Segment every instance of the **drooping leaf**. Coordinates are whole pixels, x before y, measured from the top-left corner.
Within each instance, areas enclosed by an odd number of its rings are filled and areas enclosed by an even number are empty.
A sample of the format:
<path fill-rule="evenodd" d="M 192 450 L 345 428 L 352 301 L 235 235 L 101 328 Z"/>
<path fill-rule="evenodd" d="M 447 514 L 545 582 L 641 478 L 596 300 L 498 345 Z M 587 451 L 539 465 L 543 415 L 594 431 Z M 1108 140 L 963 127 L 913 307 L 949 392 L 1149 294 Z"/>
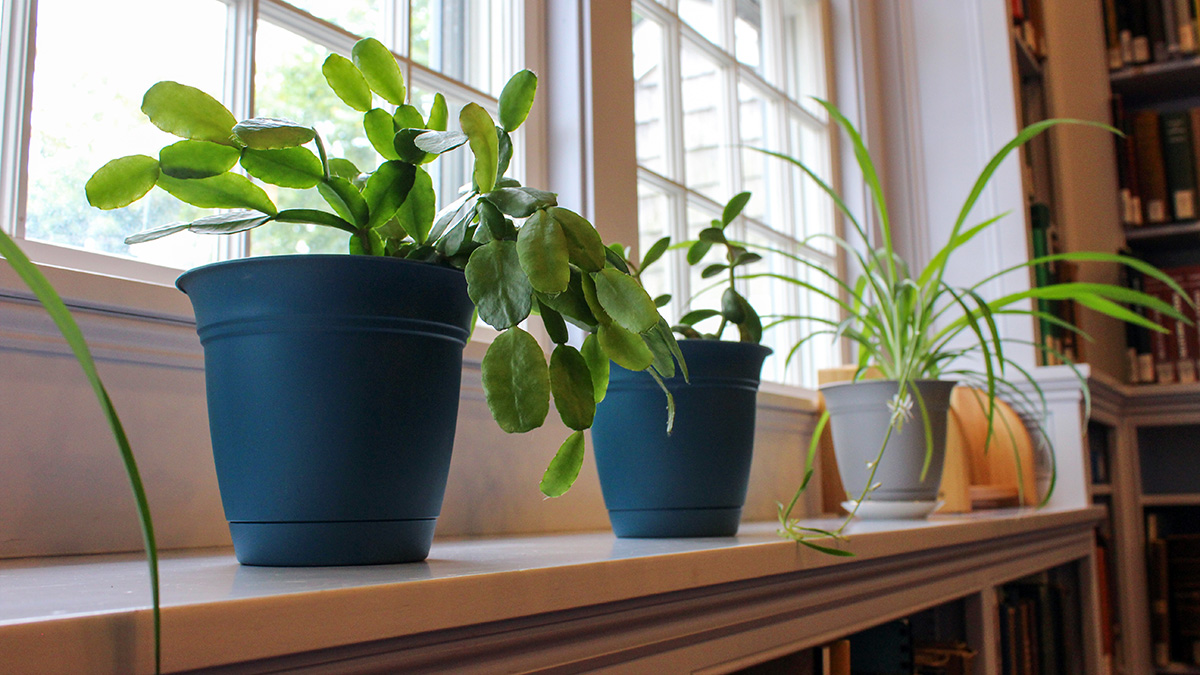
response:
<path fill-rule="evenodd" d="M 393 117 L 395 124 L 398 129 L 412 128 L 417 129 L 424 129 L 424 119 L 417 108 L 409 104 L 405 104 L 397 107 Z"/>
<path fill-rule="evenodd" d="M 551 207 L 557 205 L 557 197 L 555 193 L 524 187 L 513 187 L 509 188 L 497 188 L 488 193 L 483 197 L 502 212 L 515 218 L 528 218 L 537 210 Z"/>
<path fill-rule="evenodd" d="M 648 249 L 643 257 L 640 269 L 644 272 L 646 268 L 661 258 L 668 248 L 671 240 L 670 236 L 664 236 L 658 240 Z"/>
<path fill-rule="evenodd" d="M 531 311 L 533 287 L 520 264 L 516 242 L 496 240 L 488 243 L 473 252 L 465 269 L 468 286 L 468 294 L 479 310 L 480 318 L 499 331 L 514 326 L 526 318 Z"/>
<path fill-rule="evenodd" d="M 164 131 L 183 138 L 208 141 L 233 146 L 232 129 L 237 120 L 223 105 L 210 95 L 196 88 L 169 81 L 155 83 L 145 94 L 141 108 L 153 124 Z"/>
<path fill-rule="evenodd" d="M 559 344 L 552 353 L 550 364 L 550 382 L 555 406 L 565 426 L 576 431 L 591 427 L 595 412 L 594 388 L 590 371 L 586 361 L 579 351 L 570 345 Z"/>
<path fill-rule="evenodd" d="M 123 243 L 130 245 L 156 240 L 175 233 L 187 230 L 190 224 L 185 222 L 175 222 L 142 231 L 126 237 Z"/>
<path fill-rule="evenodd" d="M 322 67 L 322 72 L 328 85 L 341 100 L 356 111 L 365 112 L 371 108 L 372 98 L 370 89 L 365 78 L 352 61 L 338 54 L 331 53 L 326 59 Z"/>
<path fill-rule="evenodd" d="M 586 330 L 594 330 L 598 322 L 585 297 L 583 286 L 584 275 L 572 269 L 571 278 L 566 291 L 553 295 L 547 295 L 539 296 L 540 300 L 553 309 L 563 315 L 564 319 Z"/>
<path fill-rule="evenodd" d="M 463 219 L 473 217 L 475 212 L 475 202 L 478 195 L 472 192 L 463 195 L 454 202 L 444 207 L 438 213 L 432 230 L 429 235 L 429 241 L 437 241 L 443 236 L 445 232 Z"/>
<path fill-rule="evenodd" d="M 728 226 L 740 214 L 751 197 L 750 191 L 743 191 L 730 199 L 726 204 L 723 210 L 721 221 L 722 227 Z"/>
<path fill-rule="evenodd" d="M 597 298 L 607 314 L 616 322 L 632 333 L 641 333 L 647 331 L 659 321 L 659 315 L 652 300 L 641 285 L 632 277 L 613 269 L 605 269 L 593 274 Z"/>
<path fill-rule="evenodd" d="M 711 309 L 699 309 L 688 312 L 679 319 L 680 324 L 691 326 L 700 321 L 716 316 L 720 316 L 721 312 Z"/>
<path fill-rule="evenodd" d="M 726 288 L 722 296 L 721 315 L 731 323 L 737 324 L 743 321 L 746 317 L 744 306 L 744 302 L 740 295 L 732 288 Z"/>
<path fill-rule="evenodd" d="M 353 234 L 358 230 L 353 224 L 337 216 L 323 211 L 312 209 L 287 209 L 279 212 L 271 219 L 279 222 L 316 224 L 336 228 Z"/>
<path fill-rule="evenodd" d="M 206 141 L 182 140 L 161 149 L 159 153 L 159 166 L 162 172 L 174 177 L 183 179 L 211 177 L 229 171 L 238 161 L 240 154 L 238 148 Z"/>
<path fill-rule="evenodd" d="M 395 149 L 394 140 L 397 131 L 393 118 L 386 110 L 379 108 L 373 108 L 363 115 L 363 122 L 364 129 L 368 139 L 374 149 L 387 160 L 397 160 L 402 159 Z"/>
<path fill-rule="evenodd" d="M 474 103 L 469 103 L 460 111 L 460 124 L 464 133 L 468 136 L 470 148 L 475 158 L 473 174 L 473 181 L 479 192 L 486 193 L 492 190 L 497 176 L 498 150 L 498 138 L 493 120 L 482 107 Z"/>
<path fill-rule="evenodd" d="M 612 361 L 629 370 L 640 371 L 649 367 L 654 362 L 654 355 L 640 335 L 630 332 L 616 323 L 600 323 L 597 333 L 599 345 Z"/>
<path fill-rule="evenodd" d="M 316 134 L 314 129 L 289 120 L 261 117 L 242 121 L 235 125 L 232 130 L 235 137 L 246 147 L 263 150 L 298 147 L 313 140 Z"/>
<path fill-rule="evenodd" d="M 533 336 L 517 327 L 511 327 L 496 337 L 488 348 L 481 365 L 482 382 L 489 409 L 500 428 L 509 433 L 523 433 L 542 426 L 549 410 L 550 387 L 549 372 L 541 347 Z"/>
<path fill-rule="evenodd" d="M 365 38 L 357 42 L 352 49 L 353 64 L 360 70 L 371 90 L 393 105 L 403 105 L 406 98 L 406 90 L 402 74 L 394 55 L 379 41 L 373 38 Z"/>
<path fill-rule="evenodd" d="M 567 240 L 560 225 L 545 210 L 539 210 L 525 222 L 518 232 L 517 249 L 521 266 L 525 271 L 533 288 L 543 293 L 554 294 L 566 290 L 570 276 Z"/>
<path fill-rule="evenodd" d="M 271 221 L 272 217 L 256 211 L 241 210 L 225 212 L 201 218 L 190 223 L 188 229 L 193 232 L 200 234 L 231 234 L 246 231 L 257 227 Z"/>
<path fill-rule="evenodd" d="M 158 177 L 157 185 L 181 201 L 204 208 L 252 209 L 273 215 L 278 211 L 264 190 L 245 177 L 237 174 L 227 173 L 216 176 L 197 179 L 177 179 L 163 174 Z"/>
<path fill-rule="evenodd" d="M 651 332 L 651 334 L 657 333 L 661 340 L 667 347 L 681 371 L 685 381 L 690 383 L 690 377 L 689 368 L 681 349 L 668 322 L 664 318 L 660 318 L 659 322 Z"/>
<path fill-rule="evenodd" d="M 606 253 L 600 236 L 589 222 L 581 216 L 565 208 L 555 206 L 548 209 L 549 214 L 559 223 L 567 239 L 570 262 L 586 272 L 598 272 L 604 268 Z"/>
<path fill-rule="evenodd" d="M 360 191 L 347 179 L 335 177 L 328 181 L 318 184 L 318 192 L 338 215 L 360 227 L 366 227 L 369 217 L 369 208 Z"/>
<path fill-rule="evenodd" d="M 265 182 L 282 187 L 298 189 L 307 189 L 316 186 L 324 177 L 323 169 L 320 161 L 315 154 L 303 147 L 259 150 L 248 148 L 242 153 L 241 164 L 248 174 Z"/>
<path fill-rule="evenodd" d="M 367 204 L 369 211 L 368 227 L 372 229 L 392 219 L 407 197 L 415 181 L 416 169 L 413 165 L 398 161 L 387 161 L 380 165 L 368 180 L 362 194 Z"/>
<path fill-rule="evenodd" d="M 588 366 L 592 380 L 593 390 L 593 396 L 596 403 L 601 402 L 605 397 L 610 375 L 610 359 L 601 346 L 597 334 L 591 332 L 584 340 L 581 350 L 581 354 Z"/>
<path fill-rule="evenodd" d="M 141 198 L 154 186 L 160 175 L 159 161 L 145 155 L 131 155 L 109 161 L 91 176 L 84 187 L 89 204 L 97 208 L 109 210 L 123 207 Z"/>
<path fill-rule="evenodd" d="M 539 315 L 541 316 L 543 325 L 548 335 L 555 344 L 565 344 L 569 339 L 569 333 L 564 320 L 561 314 L 547 305 L 540 298 L 537 301 Z"/>
<path fill-rule="evenodd" d="M 656 325 L 655 329 L 644 334 L 643 339 L 653 355 L 653 361 L 651 367 L 664 378 L 672 378 L 675 374 L 675 363 L 674 356 L 663 334 L 658 331 Z M 666 335 L 670 335 L 669 330 Z"/>
<path fill-rule="evenodd" d="M 436 197 L 431 176 L 423 169 L 416 167 L 413 184 L 405 200 L 396 213 L 395 217 L 406 232 L 410 234 L 418 244 L 426 244 L 436 211 Z"/>
<path fill-rule="evenodd" d="M 511 221 L 505 218 L 498 208 L 485 197 L 480 198 L 476 203 L 476 211 L 483 226 L 480 231 L 486 231 L 492 239 L 515 240 L 517 232 Z"/>
<path fill-rule="evenodd" d="M 429 116 L 425 124 L 426 129 L 440 131 L 446 131 L 448 120 L 448 110 L 445 97 L 440 92 L 435 93 L 433 102 L 431 106 Z"/>
<path fill-rule="evenodd" d="M 443 131 L 430 131 L 417 135 L 414 139 L 414 145 L 422 151 L 433 154 L 442 154 L 461 146 L 469 140 L 467 134 L 456 131 Z"/>
<path fill-rule="evenodd" d="M 513 148 L 511 137 L 503 128 L 496 126 L 498 146 L 497 173 L 497 183 L 504 175 L 508 169 L 512 158 Z"/>
<path fill-rule="evenodd" d="M 567 492 L 576 480 L 581 469 L 585 454 L 585 446 L 584 435 L 582 431 L 574 431 L 564 442 L 546 470 L 539 486 L 542 493 L 547 497 L 558 497 Z"/>
<path fill-rule="evenodd" d="M 502 90 L 499 99 L 499 114 L 501 126 L 508 132 L 516 130 L 526 119 L 532 107 L 535 97 L 537 85 L 537 76 L 529 70 L 522 70 L 511 77 Z"/>

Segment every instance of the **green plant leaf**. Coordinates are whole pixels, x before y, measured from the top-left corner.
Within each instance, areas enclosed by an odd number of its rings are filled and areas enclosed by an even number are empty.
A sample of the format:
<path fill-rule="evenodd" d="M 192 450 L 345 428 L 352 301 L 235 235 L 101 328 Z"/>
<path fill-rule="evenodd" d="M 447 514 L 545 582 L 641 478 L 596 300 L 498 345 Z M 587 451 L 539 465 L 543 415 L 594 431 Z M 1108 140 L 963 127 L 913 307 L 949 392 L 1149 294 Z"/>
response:
<path fill-rule="evenodd" d="M 362 73 L 352 61 L 336 53 L 331 53 L 323 63 L 322 72 L 327 83 L 338 97 L 351 108 L 359 112 L 366 112 L 371 108 L 372 100 L 372 94 L 365 78 Z"/>
<path fill-rule="evenodd" d="M 412 128 L 415 129 L 424 129 L 424 119 L 418 109 L 408 103 L 397 107 L 393 117 L 394 123 L 398 129 Z"/>
<path fill-rule="evenodd" d="M 393 218 L 407 197 L 415 182 L 416 166 L 398 161 L 387 161 L 380 165 L 367 181 L 362 193 L 369 210 L 368 228 L 373 229 Z"/>
<path fill-rule="evenodd" d="M 241 164 L 248 174 L 262 181 L 282 187 L 297 189 L 307 189 L 315 186 L 322 181 L 324 174 L 320 160 L 308 148 L 298 147 L 261 150 L 248 148 L 242 153 Z"/>
<path fill-rule="evenodd" d="M 425 124 L 426 129 L 438 131 L 446 131 L 448 122 L 448 109 L 445 97 L 439 92 L 434 95 L 433 102 L 431 106 L 429 116 Z"/>
<path fill-rule="evenodd" d="M 386 110 L 379 108 L 373 108 L 363 115 L 363 124 L 366 135 L 373 148 L 387 160 L 398 160 L 402 159 L 395 149 L 394 139 L 397 132 L 393 118 Z"/>
<path fill-rule="evenodd" d="M 718 275 L 729 269 L 729 265 L 719 264 L 711 264 L 705 267 L 701 273 L 701 279 L 707 279 Z"/>
<path fill-rule="evenodd" d="M 431 176 L 422 168 L 416 167 L 414 174 L 414 180 L 406 198 L 394 216 L 406 232 L 410 234 L 418 244 L 426 244 L 436 212 L 436 196 Z"/>
<path fill-rule="evenodd" d="M 108 210 L 124 207 L 141 198 L 153 188 L 160 176 L 160 168 L 159 161 L 145 155 L 131 155 L 109 161 L 91 176 L 84 187 L 89 204 L 97 208 Z"/>
<path fill-rule="evenodd" d="M 578 350 L 569 345 L 559 344 L 553 351 L 550 362 L 550 383 L 555 406 L 565 426 L 574 430 L 588 429 L 592 425 L 596 405 L 592 378 L 587 362 Z"/>
<path fill-rule="evenodd" d="M 746 317 L 744 299 L 732 288 L 726 288 L 722 296 L 722 305 L 721 312 L 722 316 L 730 322 L 736 324 L 741 323 Z"/>
<path fill-rule="evenodd" d="M 661 308 L 665 306 L 669 303 L 672 298 L 671 294 L 661 294 L 654 297 L 653 300 L 656 307 Z"/>
<path fill-rule="evenodd" d="M 678 365 L 686 382 L 690 382 L 690 377 L 687 363 L 672 330 L 670 325 L 665 318 L 660 318 L 659 322 L 650 334 L 657 332 L 661 340 L 665 344 Z"/>
<path fill-rule="evenodd" d="M 156 240 L 188 229 L 190 224 L 186 222 L 173 222 L 134 234 L 129 236 L 124 239 L 124 244 L 131 245 Z"/>
<path fill-rule="evenodd" d="M 316 224 L 336 228 L 352 234 L 357 233 L 357 228 L 351 223 L 337 216 L 323 211 L 312 209 L 287 209 L 279 212 L 271 219 L 279 222 Z"/>
<path fill-rule="evenodd" d="M 188 230 L 198 234 L 215 234 L 220 235 L 237 233 L 256 228 L 272 220 L 272 217 L 256 211 L 241 210 L 224 212 L 201 218 L 189 223 Z"/>
<path fill-rule="evenodd" d="M 239 142 L 246 147 L 262 150 L 298 147 L 313 140 L 317 134 L 314 129 L 289 120 L 261 117 L 241 121 L 233 127 L 232 132 Z"/>
<path fill-rule="evenodd" d="M 232 129 L 237 120 L 223 105 L 210 95 L 196 88 L 169 81 L 155 83 L 145 94 L 141 108 L 153 124 L 164 131 L 183 138 L 210 141 L 226 145 L 233 145 Z"/>
<path fill-rule="evenodd" d="M 662 333 L 657 330 L 657 324 L 655 328 L 642 335 L 644 341 L 653 354 L 652 369 L 665 379 L 669 379 L 675 377 L 675 364 L 674 357 L 670 348 Z"/>
<path fill-rule="evenodd" d="M 539 298 L 537 300 L 538 308 L 538 312 L 548 335 L 554 343 L 561 345 L 566 343 L 569 339 L 569 333 L 562 315 L 557 311 L 547 305 Z"/>
<path fill-rule="evenodd" d="M 436 158 L 438 156 L 427 153 L 416 146 L 415 139 L 420 136 L 427 133 L 424 129 L 405 128 L 399 130 L 394 136 L 393 146 L 397 159 L 414 164 L 421 164 Z"/>
<path fill-rule="evenodd" d="M 691 326 L 700 321 L 713 317 L 721 315 L 721 312 L 711 309 L 699 309 L 688 312 L 679 319 L 679 323 L 683 325 Z"/>
<path fill-rule="evenodd" d="M 513 152 L 513 148 L 510 135 L 503 128 L 496 126 L 498 144 L 497 149 L 498 158 L 497 161 L 497 185 L 508 169 L 510 164 Z"/>
<path fill-rule="evenodd" d="M 484 228 L 494 239 L 515 240 L 518 233 L 512 222 L 505 218 L 498 208 L 485 197 L 480 198 L 476 203 L 476 211 Z"/>
<path fill-rule="evenodd" d="M 557 204 L 557 197 L 555 193 L 524 187 L 514 187 L 510 188 L 496 188 L 482 197 L 492 204 L 504 214 L 517 218 L 527 218 L 533 215 L 537 210 L 551 207 Z"/>
<path fill-rule="evenodd" d="M 628 252 L 622 244 L 618 243 L 613 243 L 604 250 L 606 264 L 610 265 L 614 268 L 629 275 L 631 272 L 626 261 Z"/>
<path fill-rule="evenodd" d="M 597 333 L 599 345 L 612 361 L 629 370 L 640 371 L 649 367 L 654 361 L 654 355 L 640 335 L 627 330 L 616 323 L 600 323 Z"/>
<path fill-rule="evenodd" d="M 560 293 L 566 289 L 570 279 L 570 273 L 567 240 L 560 225 L 543 210 L 539 210 L 525 222 L 518 232 L 517 247 L 520 262 L 535 290 L 549 294 Z"/>
<path fill-rule="evenodd" d="M 511 132 L 517 129 L 526 119 L 532 107 L 535 97 L 537 85 L 537 76 L 529 70 L 522 70 L 511 77 L 502 90 L 499 99 L 499 115 L 501 125 L 505 131 Z"/>
<path fill-rule="evenodd" d="M 553 309 L 563 315 L 564 319 L 588 331 L 594 330 L 598 322 L 586 299 L 584 291 L 584 275 L 575 270 L 571 270 L 571 278 L 566 291 L 553 295 L 540 295 L 539 299 Z"/>
<path fill-rule="evenodd" d="M 493 120 L 482 107 L 474 103 L 468 103 L 460 112 L 460 124 L 464 133 L 468 136 L 470 148 L 475 158 L 473 174 L 473 181 L 477 190 L 482 193 L 491 192 L 497 177 L 498 153 L 498 138 Z"/>
<path fill-rule="evenodd" d="M 585 446 L 584 435 L 582 431 L 574 431 L 564 442 L 547 468 L 540 483 L 540 491 L 547 497 L 558 497 L 567 492 L 576 480 L 581 469 L 585 454 Z"/>
<path fill-rule="evenodd" d="M 488 406 L 500 428 L 509 433 L 523 433 L 542 426 L 549 411 L 550 388 L 549 371 L 545 356 L 535 338 L 518 327 L 510 327 L 495 338 L 487 350 L 481 365 L 482 382 Z"/>
<path fill-rule="evenodd" d="M 377 229 L 373 229 L 363 233 L 357 233 L 350 238 L 348 247 L 350 255 L 362 255 L 381 256 L 386 253 L 386 245 Z"/>
<path fill-rule="evenodd" d="M 415 146 L 425 152 L 437 155 L 450 151 L 466 143 L 469 139 L 466 134 L 458 131 L 442 131 L 429 131 L 415 136 L 414 141 Z"/>
<path fill-rule="evenodd" d="M 342 178 L 351 181 L 358 177 L 361 173 L 359 169 L 349 160 L 342 158 L 333 158 L 328 161 L 332 177 Z"/>
<path fill-rule="evenodd" d="M 727 240 L 722 229 L 714 227 L 702 229 L 698 235 L 698 241 L 719 244 L 726 244 Z"/>
<path fill-rule="evenodd" d="M 365 38 L 357 42 L 352 49 L 353 64 L 360 70 L 371 90 L 393 105 L 398 106 L 404 104 L 406 97 L 406 90 L 402 74 L 394 55 L 379 41 L 373 38 Z"/>
<path fill-rule="evenodd" d="M 240 154 L 237 148 L 207 141 L 182 140 L 161 149 L 159 153 L 159 167 L 162 172 L 173 177 L 182 179 L 211 177 L 224 173 L 237 164 Z"/>
<path fill-rule="evenodd" d="M 360 191 L 348 179 L 335 177 L 318 185 L 318 192 L 340 217 L 360 227 L 365 227 L 369 219 L 369 208 Z"/>
<path fill-rule="evenodd" d="M 709 241 L 700 240 L 693 243 L 689 248 L 686 257 L 689 265 L 697 265 L 709 251 L 712 245 Z"/>
<path fill-rule="evenodd" d="M 643 257 L 640 269 L 644 272 L 646 268 L 661 258 L 668 248 L 671 240 L 670 236 L 664 236 L 655 242 L 647 251 Z"/>
<path fill-rule="evenodd" d="M 531 312 L 533 288 L 520 263 L 516 242 L 496 240 L 488 243 L 473 252 L 465 269 L 469 296 L 478 308 L 481 319 L 498 330 L 503 330 L 522 322 Z"/>
<path fill-rule="evenodd" d="M 590 333 L 584 340 L 581 350 L 581 354 L 588 366 L 592 381 L 594 402 L 599 403 L 605 398 L 610 375 L 610 359 L 601 346 L 597 333 Z"/>
<path fill-rule="evenodd" d="M 181 201 L 203 208 L 252 209 L 272 215 L 278 211 L 264 190 L 245 177 L 237 174 L 226 173 L 216 176 L 197 179 L 178 179 L 162 174 L 156 184 Z"/>
<path fill-rule="evenodd" d="M 568 251 L 570 262 L 586 272 L 598 272 L 604 268 L 606 257 L 606 252 L 600 236 L 593 226 L 583 217 L 567 209 L 555 206 L 546 210 L 561 227 L 567 239 Z"/>
<path fill-rule="evenodd" d="M 743 191 L 730 199 L 725 205 L 720 222 L 722 227 L 727 227 L 740 214 L 751 197 L 751 192 L 747 191 Z"/>
<path fill-rule="evenodd" d="M 633 277 L 613 269 L 605 269 L 594 274 L 597 300 L 611 318 L 630 332 L 639 333 L 647 331 L 657 323 L 660 317 L 652 300 L 641 285 Z"/>

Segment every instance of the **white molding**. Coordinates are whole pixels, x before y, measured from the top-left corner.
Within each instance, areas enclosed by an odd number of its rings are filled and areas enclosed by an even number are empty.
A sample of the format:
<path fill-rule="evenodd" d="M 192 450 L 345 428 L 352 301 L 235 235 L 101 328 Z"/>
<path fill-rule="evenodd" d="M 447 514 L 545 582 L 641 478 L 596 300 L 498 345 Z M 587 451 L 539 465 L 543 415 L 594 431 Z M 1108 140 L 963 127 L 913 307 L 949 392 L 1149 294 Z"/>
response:
<path fill-rule="evenodd" d="M 24 237 L 25 199 L 27 184 L 26 168 L 30 133 L 36 15 L 36 0 L 4 0 L 0 20 L 4 33 L 0 37 L 5 62 L 3 101 L 3 121 L 0 127 L 0 230 L 19 238 Z"/>

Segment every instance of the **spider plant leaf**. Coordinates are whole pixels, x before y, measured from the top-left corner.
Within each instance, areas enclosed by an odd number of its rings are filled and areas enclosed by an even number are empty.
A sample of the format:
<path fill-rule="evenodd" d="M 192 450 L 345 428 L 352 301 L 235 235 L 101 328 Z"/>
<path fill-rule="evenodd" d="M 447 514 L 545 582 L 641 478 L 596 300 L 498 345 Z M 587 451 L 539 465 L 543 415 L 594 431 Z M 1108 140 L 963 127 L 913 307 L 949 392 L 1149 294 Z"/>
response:
<path fill-rule="evenodd" d="M 574 431 L 562 444 L 546 470 L 539 485 L 540 491 L 547 497 L 557 497 L 566 493 L 576 480 L 583 464 L 585 453 L 585 443 L 583 431 Z"/>
<path fill-rule="evenodd" d="M 488 348 L 481 364 L 482 381 L 488 406 L 500 427 L 508 433 L 523 433 L 539 427 L 543 424 L 548 413 L 550 398 L 550 377 L 544 354 L 536 338 L 514 325 L 500 333 Z"/>

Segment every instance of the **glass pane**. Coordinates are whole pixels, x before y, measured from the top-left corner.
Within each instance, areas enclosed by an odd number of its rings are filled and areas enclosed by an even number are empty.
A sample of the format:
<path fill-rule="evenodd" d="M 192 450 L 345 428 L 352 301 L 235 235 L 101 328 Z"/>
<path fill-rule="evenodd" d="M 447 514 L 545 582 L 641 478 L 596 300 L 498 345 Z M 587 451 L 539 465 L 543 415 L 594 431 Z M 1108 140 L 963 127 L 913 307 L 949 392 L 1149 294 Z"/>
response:
<path fill-rule="evenodd" d="M 390 0 L 288 0 L 291 4 L 317 17 L 333 23 L 350 32 L 363 37 L 373 37 L 387 44 L 394 42 L 391 35 L 385 29 L 385 14 L 384 5 Z"/>
<path fill-rule="evenodd" d="M 735 50 L 737 59 L 761 73 L 763 69 L 763 51 L 762 8 L 761 0 L 736 0 L 736 13 L 734 26 L 735 40 Z"/>
<path fill-rule="evenodd" d="M 774 219 L 766 207 L 773 201 L 770 186 L 771 171 L 778 161 L 754 149 L 771 147 L 768 132 L 772 112 L 764 94 L 756 88 L 742 84 L 738 86 L 739 106 L 740 142 L 746 147 L 740 150 L 742 165 L 742 189 L 751 191 L 754 195 L 748 203 L 744 211 L 747 216 L 772 223 Z"/>
<path fill-rule="evenodd" d="M 799 385 L 816 388 L 817 369 L 842 364 L 841 351 L 830 333 L 822 333 L 813 337 L 804 344 L 793 359 L 793 363 L 799 362 Z M 839 309 L 832 300 L 812 292 L 799 294 L 800 315 L 837 319 L 839 315 Z M 834 296 L 839 292 L 835 283 L 825 275 L 809 268 L 805 272 L 808 283 Z M 830 331 L 830 326 L 812 321 L 798 322 L 795 327 L 798 336 L 803 337 L 821 331 Z"/>
<path fill-rule="evenodd" d="M 129 208 L 100 212 L 87 204 L 82 187 L 93 172 L 112 158 L 138 153 L 157 155 L 158 149 L 179 139 L 157 130 L 139 110 L 143 93 L 155 82 L 168 79 L 196 86 L 220 98 L 224 74 L 226 6 L 216 0 L 123 0 L 119 2 L 83 3 L 72 0 L 39 0 L 26 210 L 26 236 L 30 239 L 126 256 L 176 268 L 190 267 L 216 259 L 217 238 L 183 234 L 132 247 L 123 244 L 124 236 L 169 222 L 192 220 L 210 212 L 181 204 L 158 188 Z M 187 30 L 162 30 L 167 26 L 187 25 Z M 135 34 L 138 39 L 112 39 Z"/>
<path fill-rule="evenodd" d="M 667 195 L 651 186 L 639 182 L 638 191 L 638 224 L 640 257 L 644 255 L 654 243 L 671 232 L 669 199 Z M 683 260 L 681 252 L 669 251 L 643 271 L 640 278 L 644 286 L 652 298 L 668 292 L 674 294 L 672 269 Z M 686 303 L 686 298 L 673 297 L 672 302 L 661 310 L 671 323 L 683 313 L 678 309 Z"/>
<path fill-rule="evenodd" d="M 762 344 L 772 349 L 774 353 L 764 362 L 763 379 L 780 383 L 799 384 L 798 374 L 800 370 L 798 362 L 794 359 L 789 367 L 785 368 L 789 351 L 796 341 L 796 321 L 777 322 L 784 317 L 795 314 L 794 300 L 798 294 L 796 286 L 771 277 L 761 277 L 744 281 L 741 290 L 759 314 L 765 329 Z M 764 255 L 764 259 L 741 269 L 743 273 L 752 275 L 775 274 L 794 277 L 796 265 L 781 255 Z M 745 236 L 751 245 L 787 250 L 788 244 L 785 240 L 759 228 L 752 228 Z"/>
<path fill-rule="evenodd" d="M 831 254 L 835 253 L 835 245 L 830 239 L 823 237 L 808 240 L 816 234 L 833 234 L 833 205 L 831 199 L 815 182 L 793 167 L 790 170 L 793 179 L 794 211 L 797 220 L 795 234 L 798 238 L 805 239 L 814 248 Z M 831 172 L 829 140 L 824 130 L 812 123 L 798 118 L 792 118 L 792 146 L 790 150 L 792 156 L 798 158 L 826 183 L 831 182 Z"/>
<path fill-rule="evenodd" d="M 668 129 L 665 123 L 665 103 L 663 49 L 663 27 L 635 11 L 633 15 L 633 60 L 635 92 L 636 140 L 638 164 L 664 175 L 669 175 L 670 167 L 668 160 Z"/>
<path fill-rule="evenodd" d="M 509 57 L 513 50 L 508 44 L 518 17 L 509 0 L 412 0 L 410 28 L 413 60 L 448 77 L 468 84 L 496 97 L 512 73 L 512 61 Z"/>
<path fill-rule="evenodd" d="M 688 187 L 722 203 L 730 197 L 727 181 L 728 160 L 725 155 L 732 142 L 723 131 L 725 122 L 721 107 L 723 98 L 722 71 L 702 52 L 684 41 L 681 51 L 681 77 L 683 124 L 683 142 L 685 165 L 685 182 Z"/>
<path fill-rule="evenodd" d="M 681 19 L 710 41 L 720 46 L 724 46 L 721 37 L 720 19 L 715 0 L 679 0 L 678 9 L 678 14 Z"/>
<path fill-rule="evenodd" d="M 261 21 L 257 30 L 255 89 L 255 115 L 290 119 L 315 126 L 325 144 L 329 158 L 347 158 L 363 172 L 371 172 L 381 160 L 367 140 L 361 125 L 362 116 L 341 102 L 324 81 L 320 66 L 330 51 L 271 23 Z M 341 253 L 347 250 L 347 234 L 334 228 L 297 224 L 272 223 L 251 232 L 251 251 L 255 254 L 272 254 L 322 252 Z M 280 208 L 314 208 L 329 211 L 328 205 L 313 191 L 299 191 L 268 185 L 262 185 Z"/>
<path fill-rule="evenodd" d="M 790 97 L 821 119 L 825 119 L 825 112 L 810 97 L 827 98 L 823 41 L 823 27 L 821 19 L 821 6 L 819 0 L 786 0 L 783 4 L 784 14 L 783 29 L 786 52 L 786 90 Z"/>

